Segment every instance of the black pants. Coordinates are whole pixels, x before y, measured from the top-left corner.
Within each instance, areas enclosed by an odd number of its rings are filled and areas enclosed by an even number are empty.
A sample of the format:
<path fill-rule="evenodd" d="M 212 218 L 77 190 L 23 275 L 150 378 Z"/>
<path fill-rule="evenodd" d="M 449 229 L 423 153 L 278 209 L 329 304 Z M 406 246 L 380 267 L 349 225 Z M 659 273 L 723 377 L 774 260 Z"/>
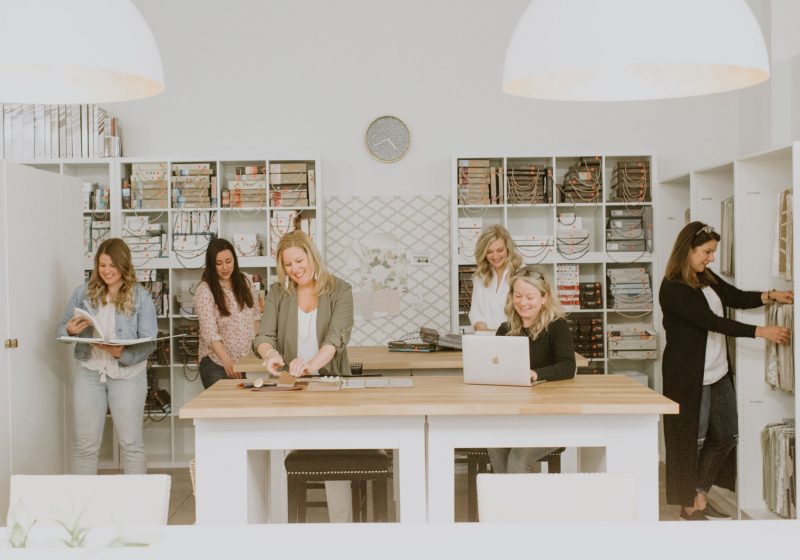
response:
<path fill-rule="evenodd" d="M 199 363 L 199 368 L 200 378 L 205 390 L 221 379 L 229 379 L 223 367 L 215 363 L 209 356 L 205 356 Z"/>
<path fill-rule="evenodd" d="M 707 492 L 710 488 L 729 455 L 736 446 L 738 438 L 738 422 L 736 398 L 731 376 L 729 372 L 723 378 L 712 384 L 703 386 L 698 435 L 697 491 Z"/>

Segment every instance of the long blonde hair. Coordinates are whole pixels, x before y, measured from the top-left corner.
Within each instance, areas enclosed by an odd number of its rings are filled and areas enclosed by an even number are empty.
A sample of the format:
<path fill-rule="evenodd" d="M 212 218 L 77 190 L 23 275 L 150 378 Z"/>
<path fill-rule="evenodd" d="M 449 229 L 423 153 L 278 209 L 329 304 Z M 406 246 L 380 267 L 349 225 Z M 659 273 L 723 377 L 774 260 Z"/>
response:
<path fill-rule="evenodd" d="M 509 336 L 528 336 L 532 339 L 536 339 L 540 334 L 546 330 L 550 323 L 565 316 L 564 312 L 560 302 L 553 292 L 543 269 L 537 266 L 525 266 L 509 279 L 510 289 L 506 300 L 505 311 L 509 324 Z M 524 281 L 539 291 L 545 298 L 539 313 L 530 327 L 525 328 L 522 319 L 514 307 L 513 303 L 514 287 L 517 281 Z"/>
<path fill-rule="evenodd" d="M 121 275 L 121 281 L 119 289 L 114 300 L 116 310 L 127 315 L 132 314 L 134 307 L 135 289 L 137 282 L 129 248 L 123 240 L 118 238 L 104 240 L 98 248 L 94 258 L 94 267 L 88 283 L 87 292 L 87 298 L 96 308 L 109 301 L 108 287 L 99 274 L 99 260 L 102 255 L 107 255 L 111 260 L 113 265 Z"/>
<path fill-rule="evenodd" d="M 286 273 L 282 260 L 282 255 L 287 249 L 295 247 L 303 250 L 306 254 L 312 267 L 316 293 L 320 295 L 332 292 L 335 284 L 335 277 L 327 271 L 318 250 L 308 235 L 298 230 L 285 234 L 279 241 L 276 253 L 276 265 L 279 283 L 291 293 L 295 293 L 296 285 Z"/>
<path fill-rule="evenodd" d="M 476 243 L 475 250 L 475 257 L 477 265 L 477 270 L 475 274 L 483 283 L 487 288 L 490 284 L 493 276 L 493 268 L 487 259 L 487 255 L 490 245 L 499 239 L 504 242 L 507 252 L 507 257 L 506 266 L 508 270 L 508 279 L 522 266 L 524 262 L 522 257 L 518 251 L 516 245 L 509 232 L 502 225 L 491 225 L 483 229 Z"/>
<path fill-rule="evenodd" d="M 717 284 L 716 280 L 708 268 L 699 274 L 692 269 L 689 259 L 690 251 L 710 241 L 720 241 L 720 235 L 711 227 L 699 221 L 695 221 L 686 225 L 678 234 L 665 269 L 665 279 L 682 283 L 694 288 Z"/>

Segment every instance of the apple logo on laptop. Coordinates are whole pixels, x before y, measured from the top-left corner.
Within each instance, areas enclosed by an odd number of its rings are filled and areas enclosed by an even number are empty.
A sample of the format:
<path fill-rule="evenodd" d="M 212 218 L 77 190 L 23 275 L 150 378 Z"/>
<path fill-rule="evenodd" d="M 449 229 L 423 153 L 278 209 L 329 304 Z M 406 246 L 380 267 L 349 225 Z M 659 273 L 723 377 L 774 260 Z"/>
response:
<path fill-rule="evenodd" d="M 499 358 L 497 356 L 493 356 L 491 362 L 496 365 L 499 364 Z"/>

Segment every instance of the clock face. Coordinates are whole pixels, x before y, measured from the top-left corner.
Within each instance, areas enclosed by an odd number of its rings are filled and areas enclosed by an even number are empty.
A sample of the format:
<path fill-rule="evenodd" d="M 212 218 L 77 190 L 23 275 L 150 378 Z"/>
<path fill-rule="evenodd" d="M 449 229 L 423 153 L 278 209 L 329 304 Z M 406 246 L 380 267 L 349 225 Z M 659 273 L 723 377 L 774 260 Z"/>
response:
<path fill-rule="evenodd" d="M 380 116 L 370 124 L 365 135 L 366 148 L 373 157 L 382 162 L 394 162 L 402 158 L 407 152 L 410 146 L 411 139 L 410 132 L 406 124 L 395 116 Z"/>

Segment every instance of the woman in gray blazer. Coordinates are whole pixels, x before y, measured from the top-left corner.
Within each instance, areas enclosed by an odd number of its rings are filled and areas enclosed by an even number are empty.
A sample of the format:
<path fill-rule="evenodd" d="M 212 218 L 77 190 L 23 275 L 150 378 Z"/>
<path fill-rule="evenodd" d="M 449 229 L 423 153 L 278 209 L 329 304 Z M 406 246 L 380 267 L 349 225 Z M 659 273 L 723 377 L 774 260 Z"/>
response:
<path fill-rule="evenodd" d="M 283 235 L 278 245 L 277 258 L 278 282 L 272 285 L 267 295 L 258 334 L 253 342 L 253 349 L 263 358 L 270 373 L 277 374 L 279 366 L 287 365 L 290 373 L 295 376 L 319 372 L 328 375 L 350 374 L 350 366 L 346 350 L 353 324 L 353 302 L 351 285 L 327 272 L 317 249 L 310 238 L 300 230 Z"/>
<path fill-rule="evenodd" d="M 267 295 L 258 335 L 253 342 L 253 348 L 263 358 L 269 372 L 276 375 L 280 366 L 288 365 L 288 372 L 295 376 L 318 373 L 329 375 L 350 374 L 350 366 L 346 350 L 353 324 L 353 302 L 351 285 L 327 272 L 317 249 L 310 238 L 300 230 L 283 235 L 278 245 L 276 258 L 279 281 L 272 285 Z M 352 506 L 350 481 L 325 481 L 325 488 L 330 522 L 352 522 Z"/>

